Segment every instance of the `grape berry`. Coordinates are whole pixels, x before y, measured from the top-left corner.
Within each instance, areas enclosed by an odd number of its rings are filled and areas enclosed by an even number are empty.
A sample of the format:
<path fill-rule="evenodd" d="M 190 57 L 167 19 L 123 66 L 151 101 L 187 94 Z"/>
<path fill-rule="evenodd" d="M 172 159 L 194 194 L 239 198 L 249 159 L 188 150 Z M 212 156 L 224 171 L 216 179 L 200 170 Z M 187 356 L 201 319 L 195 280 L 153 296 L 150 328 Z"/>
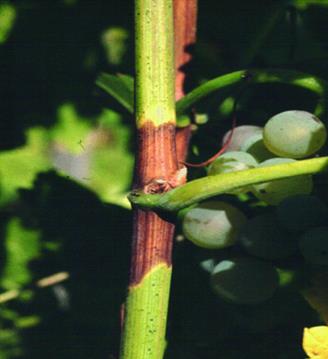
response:
<path fill-rule="evenodd" d="M 311 194 L 314 187 L 312 177 L 307 174 L 263 183 L 236 190 L 232 193 L 247 201 L 244 205 L 250 215 L 249 220 L 241 210 L 223 201 L 211 200 L 201 203 L 193 208 L 181 211 L 183 235 L 197 246 L 212 249 L 220 249 L 220 259 L 212 259 L 201 264 L 201 267 L 210 273 L 211 285 L 215 293 L 224 300 L 237 304 L 256 304 L 268 300 L 279 287 L 279 277 L 276 267 L 283 263 L 289 263 L 289 258 L 296 258 L 298 263 L 303 263 L 309 266 L 328 266 L 328 208 L 322 200 Z M 326 140 L 326 130 L 324 124 L 312 114 L 304 111 L 285 111 L 270 118 L 263 128 L 257 126 L 247 125 L 236 127 L 226 152 L 214 161 L 206 170 L 209 176 L 259 167 L 265 167 L 283 163 L 289 163 L 312 155 L 322 148 Z M 267 210 L 259 214 L 252 205 L 256 198 L 259 205 L 267 206 Z M 222 143 L 226 142 L 230 132 L 224 136 Z"/>
<path fill-rule="evenodd" d="M 307 175 L 297 176 L 279 180 L 267 182 L 259 184 L 253 186 L 253 192 L 256 197 L 261 200 L 267 203 L 267 204 L 276 205 L 286 198 L 293 195 L 300 194 L 310 194 L 312 191 L 313 185 L 311 176 Z M 295 162 L 297 160 L 286 158 L 272 158 L 260 163 L 258 167 L 265 167 L 285 163 Z"/>
<path fill-rule="evenodd" d="M 227 203 L 219 201 L 207 201 L 188 211 L 183 218 L 182 225 L 184 236 L 195 244 L 205 248 L 224 248 L 232 245 L 235 243 L 239 229 L 246 221 L 245 215 L 238 209 Z"/>
<path fill-rule="evenodd" d="M 286 111 L 273 116 L 266 124 L 264 128 L 263 135 L 264 143 L 271 152 L 281 157 L 300 158 L 305 158 L 317 152 L 322 147 L 326 140 L 327 135 L 325 126 L 317 117 L 310 113 L 305 111 Z"/>
<path fill-rule="evenodd" d="M 253 258 L 235 258 L 221 261 L 214 268 L 211 275 L 211 284 L 214 291 L 222 298 L 228 301 L 239 304 L 257 304 L 270 298 L 278 287 L 279 280 L 277 272 L 273 265 Z"/>

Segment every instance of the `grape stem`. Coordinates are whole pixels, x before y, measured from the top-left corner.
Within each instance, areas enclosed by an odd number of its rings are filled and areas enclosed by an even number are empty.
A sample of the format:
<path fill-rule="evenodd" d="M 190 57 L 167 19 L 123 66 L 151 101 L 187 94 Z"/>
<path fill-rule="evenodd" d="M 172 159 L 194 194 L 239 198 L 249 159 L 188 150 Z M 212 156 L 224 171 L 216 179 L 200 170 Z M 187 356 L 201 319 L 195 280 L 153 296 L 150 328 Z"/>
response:
<path fill-rule="evenodd" d="M 266 167 L 262 167 L 239 171 L 204 177 L 189 182 L 163 194 L 146 194 L 141 191 L 132 191 L 129 196 L 129 200 L 135 205 L 140 207 L 163 211 L 169 211 L 174 212 L 214 196 L 230 192 L 238 188 L 265 182 L 303 175 L 308 175 L 327 171 L 328 167 L 328 156 L 324 157 L 308 159 L 295 162 L 280 164 Z"/>
<path fill-rule="evenodd" d="M 292 70 L 276 69 L 251 69 L 249 70 L 242 70 L 233 72 L 217 77 L 202 84 L 194 89 L 176 103 L 176 111 L 178 116 L 181 115 L 198 101 L 223 88 L 240 84 L 241 81 L 245 81 L 249 85 L 253 84 L 270 83 L 282 83 L 302 87 L 315 93 L 319 96 L 320 100 L 315 111 L 316 116 L 320 116 L 324 110 L 324 103 L 322 103 L 328 91 L 328 82 L 312 75 Z"/>
<path fill-rule="evenodd" d="M 203 162 L 196 164 L 191 163 L 187 162 L 183 162 L 183 166 L 198 168 L 207 166 L 217 159 L 219 157 L 224 153 L 225 153 L 227 149 L 231 142 L 232 137 L 236 126 L 236 115 L 234 115 L 232 121 L 232 127 L 230 131 L 229 135 L 227 139 L 220 150 L 215 154 L 207 160 Z"/>

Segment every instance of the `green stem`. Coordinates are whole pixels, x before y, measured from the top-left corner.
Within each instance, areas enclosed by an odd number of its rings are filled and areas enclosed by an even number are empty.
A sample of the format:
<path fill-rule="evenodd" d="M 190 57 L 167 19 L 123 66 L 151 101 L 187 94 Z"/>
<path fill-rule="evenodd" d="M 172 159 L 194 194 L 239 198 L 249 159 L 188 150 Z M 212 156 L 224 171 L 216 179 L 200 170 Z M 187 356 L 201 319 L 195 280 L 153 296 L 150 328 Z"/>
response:
<path fill-rule="evenodd" d="M 172 0 L 135 0 L 136 42 L 136 116 L 137 126 L 140 128 L 145 121 L 151 121 L 156 127 L 169 121 L 175 122 L 174 95 L 174 85 L 172 85 L 175 70 L 174 65 L 174 58 L 173 13 Z"/>
<path fill-rule="evenodd" d="M 178 170 L 178 165 L 175 146 L 174 60 L 173 13 L 172 0 L 135 0 L 136 40 L 136 61 L 135 102 L 138 151 L 136 157 L 134 187 L 145 189 L 151 180 L 155 178 L 168 178 Z M 171 250 L 173 241 L 174 225 L 158 216 L 156 213 L 133 208 L 133 230 L 130 279 L 125 307 L 124 325 L 121 346 L 120 359 L 160 359 L 164 356 L 166 325 L 171 275 L 172 268 L 171 261 Z"/>
<path fill-rule="evenodd" d="M 217 195 L 223 194 L 240 187 L 281 179 L 289 177 L 322 172 L 328 169 L 328 157 L 322 157 L 271 166 L 239 171 L 212 176 L 205 177 L 189 182 L 166 193 L 153 195 L 147 194 L 142 194 L 139 192 L 132 192 L 129 197 L 132 203 L 139 206 L 149 208 L 168 211 L 178 211 L 193 204 Z"/>
<path fill-rule="evenodd" d="M 146 274 L 141 283 L 130 290 L 126 303 L 126 307 L 129 314 L 126 318 L 125 322 L 124 347 L 121 354 L 121 359 L 162 359 L 165 348 L 165 339 L 167 311 L 169 296 L 169 291 L 171 276 L 171 269 L 164 265 L 159 265 Z"/>
<path fill-rule="evenodd" d="M 237 85 L 243 81 L 249 84 L 274 83 L 282 83 L 302 87 L 316 93 L 321 98 L 325 98 L 328 91 L 328 82 L 312 75 L 296 71 L 275 69 L 271 70 L 252 69 L 250 70 L 241 70 L 217 77 L 197 87 L 176 103 L 176 107 L 177 115 L 181 115 L 188 109 L 197 102 L 212 93 L 228 86 Z"/>
<path fill-rule="evenodd" d="M 242 70 L 219 76 L 199 86 L 182 98 L 176 103 L 177 115 L 182 115 L 198 101 L 215 92 L 227 87 L 235 86 L 244 82 L 251 84 L 280 83 L 298 86 L 302 87 L 311 91 L 318 95 L 321 101 L 326 101 L 325 96 L 328 92 L 328 82 L 310 74 L 289 70 L 281 70 L 251 69 L 249 70 Z M 105 74 L 101 74 L 97 80 L 98 85 L 121 103 L 128 111 L 132 113 L 134 108 L 133 93 L 131 86 L 133 79 L 120 75 L 116 76 Z M 157 96 L 161 93 L 163 97 L 171 98 L 171 89 L 160 88 L 161 92 L 153 91 L 156 88 L 151 86 L 151 81 L 145 81 L 146 86 Z M 146 104 L 151 98 L 145 94 L 146 89 L 142 89 L 140 80 L 137 86 L 144 92 L 142 101 Z M 323 103 L 321 108 L 316 111 L 316 115 L 320 116 L 324 109 Z M 138 117 L 142 118 L 142 111 L 139 104 Z M 186 124 L 181 119 L 180 124 L 183 128 Z M 167 109 L 168 115 L 172 115 L 172 110 Z M 151 113 L 145 113 L 146 117 L 151 116 Z M 148 107 L 153 109 L 153 110 L 148 112 L 154 112 L 153 105 Z M 168 66 L 165 72 L 169 73 Z M 161 62 L 162 66 L 166 62 Z"/>
<path fill-rule="evenodd" d="M 318 0 L 298 0 L 294 2 L 294 6 L 302 10 L 304 10 L 308 7 L 312 5 L 316 5 L 324 7 L 327 7 L 328 5 L 328 4 L 326 1 Z"/>

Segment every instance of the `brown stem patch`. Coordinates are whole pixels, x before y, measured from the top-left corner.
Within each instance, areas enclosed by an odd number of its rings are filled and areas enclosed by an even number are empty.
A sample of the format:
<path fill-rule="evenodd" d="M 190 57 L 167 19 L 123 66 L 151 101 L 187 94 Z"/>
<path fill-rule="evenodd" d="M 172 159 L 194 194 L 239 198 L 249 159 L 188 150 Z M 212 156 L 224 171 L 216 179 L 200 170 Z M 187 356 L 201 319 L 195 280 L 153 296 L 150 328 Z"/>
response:
<path fill-rule="evenodd" d="M 138 131 L 138 153 L 136 161 L 134 187 L 136 189 L 141 189 L 148 193 L 155 193 L 162 192 L 164 183 L 172 183 L 172 176 L 178 172 L 178 164 L 176 155 L 175 128 L 173 124 L 169 123 L 159 126 L 155 126 L 148 120 Z M 153 212 L 134 208 L 133 229 L 132 258 L 130 278 L 130 286 L 138 284 L 147 273 L 156 265 L 160 263 L 166 263 L 169 267 L 171 264 L 171 260 L 172 240 L 174 232 L 174 224 L 166 221 Z"/>
<path fill-rule="evenodd" d="M 175 97 L 177 101 L 185 95 L 185 90 L 186 80 L 189 76 L 190 65 L 192 60 L 193 50 L 196 39 L 197 17 L 197 0 L 174 0 L 174 15 L 175 37 L 175 65 L 176 69 L 175 92 Z M 191 125 L 181 128 L 177 128 L 176 137 L 177 156 L 179 162 L 184 162 L 187 157 L 188 148 L 191 135 Z"/>
<path fill-rule="evenodd" d="M 181 128 L 177 128 L 176 133 L 176 147 L 178 162 L 182 163 L 186 160 L 188 152 L 189 142 L 191 138 L 191 126 L 189 125 Z"/>
<path fill-rule="evenodd" d="M 189 67 L 196 38 L 197 14 L 197 0 L 174 0 L 174 16 L 175 38 L 175 61 L 176 73 L 175 90 L 176 100 L 178 100 L 185 95 L 184 89 L 185 82 Z"/>
<path fill-rule="evenodd" d="M 147 273 L 157 264 L 164 263 L 171 267 L 172 261 L 171 255 L 172 249 L 172 240 L 174 232 L 174 224 L 166 221 L 159 217 L 156 213 L 139 209 L 134 209 L 134 218 L 132 250 L 132 257 L 130 279 L 130 286 L 138 284 Z"/>
<path fill-rule="evenodd" d="M 169 180 L 170 176 L 177 171 L 178 167 L 176 155 L 175 132 L 175 126 L 171 123 L 159 126 L 154 126 L 152 122 L 148 121 L 138 131 L 138 153 L 136 161 L 135 173 L 134 188 L 143 188 L 156 179 Z"/>
<path fill-rule="evenodd" d="M 185 181 L 185 176 L 181 179 L 178 161 L 183 162 L 186 157 L 191 131 L 190 126 L 175 130 L 174 124 L 168 123 L 156 128 L 149 120 L 138 131 L 138 153 L 136 161 L 133 189 L 142 189 L 147 192 L 154 193 L 169 190 Z M 130 276 L 130 285 L 137 285 L 149 270 L 159 263 L 165 263 L 170 267 L 171 261 L 172 243 L 175 225 L 163 219 L 156 213 L 139 209 L 134 209 L 134 218 L 131 271 Z M 174 0 L 175 28 L 175 57 L 176 77 L 175 88 L 176 100 L 184 96 L 184 87 L 189 65 L 192 58 L 192 49 L 195 42 L 196 34 L 197 0 Z"/>

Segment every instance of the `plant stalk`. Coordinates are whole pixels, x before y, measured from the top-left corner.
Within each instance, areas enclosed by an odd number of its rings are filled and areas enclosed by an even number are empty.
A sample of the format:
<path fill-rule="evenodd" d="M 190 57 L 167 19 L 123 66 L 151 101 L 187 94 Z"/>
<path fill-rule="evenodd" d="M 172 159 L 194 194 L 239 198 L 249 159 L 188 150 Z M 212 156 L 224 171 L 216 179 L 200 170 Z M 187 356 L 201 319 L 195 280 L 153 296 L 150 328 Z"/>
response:
<path fill-rule="evenodd" d="M 316 94 L 325 102 L 327 97 L 328 87 L 328 82 L 322 79 L 309 74 L 292 70 L 276 69 L 252 69 L 248 70 L 242 70 L 229 73 L 210 80 L 204 83 L 194 89 L 176 103 L 176 111 L 178 116 L 182 114 L 197 102 L 209 95 L 225 87 L 239 85 L 243 80 L 247 85 L 266 83 L 282 83 L 301 87 L 310 90 Z M 316 111 L 319 117 L 325 106 L 321 104 L 320 109 Z"/>
<path fill-rule="evenodd" d="M 209 198 L 222 194 L 227 193 L 238 188 L 255 184 L 282 179 L 295 176 L 308 175 L 328 171 L 328 157 L 322 157 L 296 161 L 294 162 L 262 167 L 210 176 L 203 177 L 189 182 L 167 193 L 150 195 L 141 193 L 138 191 L 130 193 L 129 199 L 136 205 L 146 208 L 150 208 L 162 211 L 170 211 L 175 212 Z"/>
<path fill-rule="evenodd" d="M 172 0 L 135 0 L 136 66 L 135 103 L 138 149 L 135 167 L 134 188 L 142 188 L 144 192 L 155 193 L 165 191 L 163 184 L 169 181 L 178 169 L 175 138 L 174 68 L 174 60 L 173 13 Z M 163 219 L 153 212 L 140 209 L 133 209 L 133 231 L 130 279 L 125 307 L 125 313 L 123 333 L 122 337 L 120 359 L 162 359 L 165 348 L 165 341 L 166 323 L 172 265 L 171 260 L 172 241 L 174 232 L 174 225 Z"/>
<path fill-rule="evenodd" d="M 178 100 L 182 98 L 185 94 L 186 79 L 188 78 L 193 51 L 196 40 L 197 18 L 197 0 L 174 0 L 174 18 L 175 40 L 175 66 L 176 70 L 175 87 L 175 99 Z M 191 125 L 189 124 L 186 126 L 176 128 L 176 141 L 177 155 L 179 162 L 183 162 L 186 160 L 191 134 Z"/>

